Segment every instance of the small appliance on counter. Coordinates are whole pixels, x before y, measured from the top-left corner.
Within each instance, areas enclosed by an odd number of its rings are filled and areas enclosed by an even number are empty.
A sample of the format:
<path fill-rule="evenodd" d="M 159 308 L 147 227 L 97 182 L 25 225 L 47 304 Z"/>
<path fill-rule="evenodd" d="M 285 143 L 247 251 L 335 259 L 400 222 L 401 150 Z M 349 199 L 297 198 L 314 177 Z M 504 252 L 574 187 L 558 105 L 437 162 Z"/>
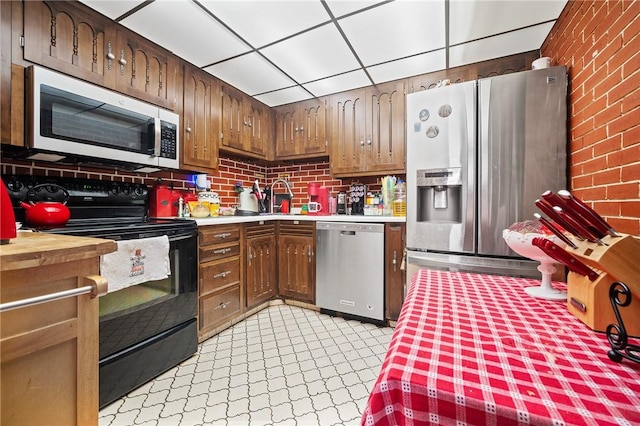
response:
<path fill-rule="evenodd" d="M 350 186 L 349 197 L 351 205 L 351 215 L 364 215 L 365 198 L 367 193 L 367 185 L 358 183 L 354 183 Z"/>
<path fill-rule="evenodd" d="M 237 208 L 234 215 L 241 216 L 245 216 L 258 215 L 259 213 L 258 199 L 256 197 L 254 193 L 249 190 L 245 189 L 241 192 L 239 192 L 239 201 L 238 210 Z"/>
<path fill-rule="evenodd" d="M 16 238 L 17 234 L 15 216 L 10 197 L 3 181 L 0 178 L 0 244 L 5 244 L 9 243 L 11 239 Z"/>
<path fill-rule="evenodd" d="M 178 212 L 180 192 L 171 188 L 170 188 L 162 183 L 161 179 L 159 179 L 149 192 L 149 217 L 177 217 L 179 216 Z"/>
<path fill-rule="evenodd" d="M 347 213 L 347 195 L 345 191 L 340 191 L 337 196 L 337 209 L 336 213 L 339 215 L 346 215 Z"/>
<path fill-rule="evenodd" d="M 309 198 L 308 207 L 308 215 L 326 215 L 330 214 L 329 204 L 330 196 L 330 188 L 322 186 L 318 183 L 308 183 L 308 189 L 307 189 Z"/>

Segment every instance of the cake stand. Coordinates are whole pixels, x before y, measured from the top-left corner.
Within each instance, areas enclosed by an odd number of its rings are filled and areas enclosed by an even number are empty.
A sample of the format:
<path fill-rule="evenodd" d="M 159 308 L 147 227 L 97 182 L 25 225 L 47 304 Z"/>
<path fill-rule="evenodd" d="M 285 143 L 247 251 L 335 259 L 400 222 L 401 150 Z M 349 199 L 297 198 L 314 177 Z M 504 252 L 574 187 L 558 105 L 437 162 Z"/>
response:
<path fill-rule="evenodd" d="M 545 253 L 538 247 L 532 244 L 533 238 L 538 237 L 546 238 L 551 240 L 559 246 L 564 248 L 566 244 L 556 237 L 552 235 L 532 233 L 523 234 L 519 232 L 506 229 L 503 232 L 503 237 L 508 246 L 515 252 L 524 257 L 540 262 L 540 264 L 537 268 L 542 275 L 542 280 L 540 286 L 527 287 L 525 290 L 530 296 L 550 300 L 567 300 L 567 292 L 557 290 L 551 286 L 551 277 L 557 270 L 554 264 L 556 261 Z"/>

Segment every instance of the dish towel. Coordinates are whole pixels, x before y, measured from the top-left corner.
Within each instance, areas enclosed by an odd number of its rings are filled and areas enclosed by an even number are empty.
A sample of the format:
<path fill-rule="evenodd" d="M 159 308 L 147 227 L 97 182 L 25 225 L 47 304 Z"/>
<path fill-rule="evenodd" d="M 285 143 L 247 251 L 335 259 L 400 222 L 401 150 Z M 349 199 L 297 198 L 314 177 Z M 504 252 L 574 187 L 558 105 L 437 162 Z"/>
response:
<path fill-rule="evenodd" d="M 117 241 L 117 251 L 101 256 L 100 267 L 100 274 L 108 280 L 108 292 L 116 291 L 127 287 L 146 282 L 163 279 L 171 274 L 169 259 L 169 240 L 167 236 L 156 237 L 121 241 Z"/>

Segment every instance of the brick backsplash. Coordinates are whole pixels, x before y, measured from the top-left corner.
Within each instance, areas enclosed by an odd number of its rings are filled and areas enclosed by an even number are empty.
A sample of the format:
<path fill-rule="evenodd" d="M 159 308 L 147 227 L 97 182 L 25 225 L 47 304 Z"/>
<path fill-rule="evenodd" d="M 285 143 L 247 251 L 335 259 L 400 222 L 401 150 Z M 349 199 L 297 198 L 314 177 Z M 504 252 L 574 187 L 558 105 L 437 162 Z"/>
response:
<path fill-rule="evenodd" d="M 613 227 L 622 232 L 636 235 L 640 235 L 640 50 L 640 1 L 591 0 L 591 1 L 569 1 L 541 48 L 541 56 L 550 56 L 553 65 L 566 65 L 569 73 L 569 140 L 571 190 L 606 218 Z"/>
<path fill-rule="evenodd" d="M 350 185 L 355 182 L 366 183 L 373 192 L 380 191 L 380 177 L 375 176 L 349 179 L 339 179 L 331 177 L 329 161 L 310 161 L 284 165 L 266 166 L 247 160 L 220 157 L 218 168 L 215 172 L 208 175 L 212 190 L 218 193 L 223 207 L 235 206 L 239 201 L 234 189 L 236 182 L 241 182 L 244 188 L 250 188 L 257 178 L 262 189 L 279 177 L 288 175 L 294 195 L 292 207 L 299 207 L 307 202 L 307 183 L 318 182 L 323 186 L 330 187 L 331 195 L 335 196 L 340 191 L 348 191 Z M 195 192 L 194 174 L 177 171 L 166 171 L 150 174 L 105 169 L 17 160 L 2 160 L 2 174 L 57 176 L 96 179 L 108 181 L 142 183 L 152 187 L 160 177 L 165 185 L 187 192 Z M 284 192 L 283 187 L 279 186 L 274 189 L 276 193 Z M 406 179 L 403 174 L 399 178 Z"/>

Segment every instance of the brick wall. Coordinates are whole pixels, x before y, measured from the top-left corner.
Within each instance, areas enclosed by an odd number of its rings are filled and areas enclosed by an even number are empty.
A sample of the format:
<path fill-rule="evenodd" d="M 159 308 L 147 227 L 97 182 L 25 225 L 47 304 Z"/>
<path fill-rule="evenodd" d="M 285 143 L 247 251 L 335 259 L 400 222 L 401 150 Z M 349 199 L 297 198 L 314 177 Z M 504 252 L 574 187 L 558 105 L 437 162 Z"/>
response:
<path fill-rule="evenodd" d="M 570 0 L 541 48 L 541 56 L 549 56 L 553 65 L 566 65 L 569 73 L 569 127 L 570 177 L 572 192 L 592 206 L 618 231 L 640 235 L 640 1 L 593 0 L 579 1 Z"/>
<path fill-rule="evenodd" d="M 220 194 L 222 207 L 238 205 L 238 198 L 234 189 L 236 182 L 241 182 L 244 188 L 250 188 L 255 179 L 259 180 L 261 189 L 270 184 L 278 177 L 288 175 L 294 194 L 293 207 L 299 207 L 308 201 L 307 186 L 308 182 L 318 182 L 323 186 L 330 187 L 333 197 L 340 191 L 347 191 L 350 184 L 356 181 L 367 184 L 372 191 L 380 191 L 380 177 L 366 177 L 355 179 L 337 179 L 330 176 L 329 162 L 323 161 L 307 162 L 266 167 L 257 162 L 221 157 L 217 171 L 209 175 L 212 190 Z M 164 183 L 177 189 L 193 192 L 195 188 L 194 175 L 168 171 L 151 174 L 137 173 L 96 168 L 14 160 L 3 160 L 1 174 L 58 176 L 95 179 L 121 182 L 142 183 L 152 187 L 158 178 L 162 178 Z M 276 193 L 286 192 L 283 187 L 279 186 L 275 189 Z M 399 178 L 406 179 L 403 174 Z"/>

